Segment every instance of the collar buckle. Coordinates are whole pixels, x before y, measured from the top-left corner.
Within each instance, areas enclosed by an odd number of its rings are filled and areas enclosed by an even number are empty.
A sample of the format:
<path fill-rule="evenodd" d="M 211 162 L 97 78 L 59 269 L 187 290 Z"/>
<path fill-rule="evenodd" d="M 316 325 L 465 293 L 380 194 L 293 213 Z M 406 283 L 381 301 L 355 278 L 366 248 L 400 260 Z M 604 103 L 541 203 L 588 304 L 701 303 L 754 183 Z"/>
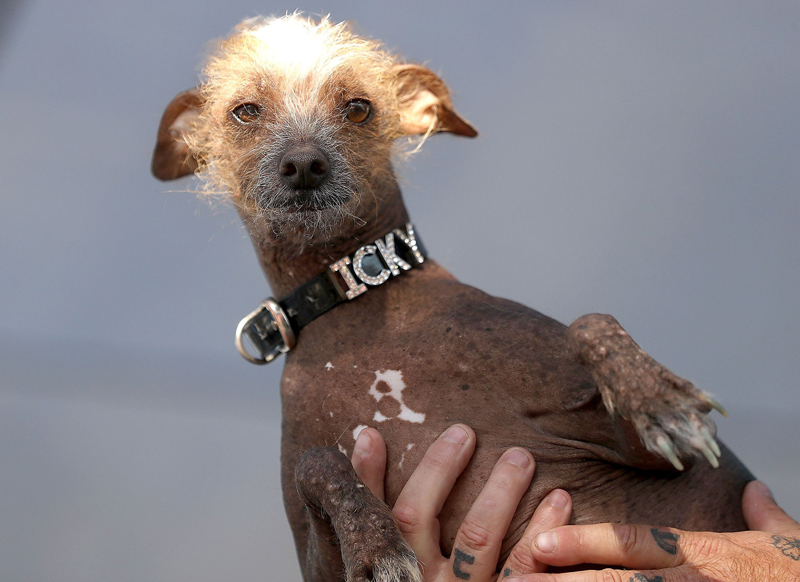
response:
<path fill-rule="evenodd" d="M 236 330 L 235 345 L 242 356 L 248 361 L 255 364 L 266 364 L 295 347 L 297 332 L 312 321 L 336 306 L 354 299 L 368 291 L 368 286 L 376 287 L 425 261 L 426 253 L 411 223 L 407 223 L 404 230 L 397 227 L 371 244 L 362 245 L 352 256 L 346 256 L 331 265 L 320 274 L 305 283 L 278 302 L 271 297 L 262 302 L 257 309 L 241 320 Z M 402 244 L 396 247 L 395 238 Z M 256 356 L 250 353 L 254 347 Z"/>
<path fill-rule="evenodd" d="M 271 297 L 263 301 L 258 308 L 242 319 L 238 324 L 235 337 L 235 345 L 240 354 L 249 362 L 260 365 L 269 363 L 281 354 L 290 351 L 296 344 L 296 335 L 283 308 Z M 258 356 L 252 356 L 245 345 L 245 336 L 258 353 Z"/>

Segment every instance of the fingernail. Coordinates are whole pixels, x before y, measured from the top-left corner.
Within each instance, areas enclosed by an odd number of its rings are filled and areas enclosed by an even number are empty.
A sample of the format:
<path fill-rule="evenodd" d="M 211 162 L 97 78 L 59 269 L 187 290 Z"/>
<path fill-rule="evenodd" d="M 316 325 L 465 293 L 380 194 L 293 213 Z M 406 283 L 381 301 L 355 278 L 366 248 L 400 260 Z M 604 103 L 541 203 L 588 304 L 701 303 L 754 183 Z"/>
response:
<path fill-rule="evenodd" d="M 549 504 L 557 509 L 564 509 L 567 505 L 569 501 L 569 498 L 567 493 L 561 490 L 553 490 L 547 497 L 547 501 Z"/>
<path fill-rule="evenodd" d="M 544 553 L 554 553 L 558 546 L 558 537 L 555 532 L 549 531 L 551 532 L 545 532 L 540 534 L 535 538 L 534 543 L 539 550 Z"/>
<path fill-rule="evenodd" d="M 468 435 L 466 431 L 461 427 L 456 425 L 451 427 L 447 429 L 443 435 L 444 440 L 451 443 L 459 445 L 463 445 L 468 439 Z"/>
<path fill-rule="evenodd" d="M 775 499 L 771 491 L 766 484 L 760 481 L 755 481 L 753 486 L 759 494 L 770 497 L 770 498 Z"/>
<path fill-rule="evenodd" d="M 530 466 L 530 457 L 523 451 L 519 449 L 513 449 L 507 453 L 506 457 L 506 461 L 511 464 L 524 468 Z"/>
<path fill-rule="evenodd" d="M 355 443 L 354 448 L 354 455 L 357 454 L 361 457 L 369 456 L 373 443 L 372 439 L 369 434 L 366 430 L 362 430 L 358 436 Z"/>

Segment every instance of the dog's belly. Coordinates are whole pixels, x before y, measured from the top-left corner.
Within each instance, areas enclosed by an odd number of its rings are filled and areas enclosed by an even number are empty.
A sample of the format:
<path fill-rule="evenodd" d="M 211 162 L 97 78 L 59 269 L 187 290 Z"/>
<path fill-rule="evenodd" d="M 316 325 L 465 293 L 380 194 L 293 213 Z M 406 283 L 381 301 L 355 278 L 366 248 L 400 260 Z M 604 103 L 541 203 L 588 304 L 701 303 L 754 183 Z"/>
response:
<path fill-rule="evenodd" d="M 573 521 L 577 523 L 608 521 L 650 523 L 691 529 L 730 530 L 745 529 L 740 510 L 741 489 L 751 476 L 727 450 L 717 471 L 699 462 L 684 473 L 641 471 L 624 465 L 619 452 L 619 430 L 603 406 L 591 377 L 577 364 L 565 345 L 565 326 L 521 305 L 495 298 L 446 278 L 427 277 L 423 270 L 329 313 L 309 326 L 287 362 L 282 383 L 284 422 L 284 491 L 288 512 L 301 552 L 304 532 L 302 507 L 294 489 L 293 470 L 300 452 L 318 445 L 338 445 L 349 457 L 359 428 L 370 425 L 381 431 L 388 445 L 387 500 L 391 505 L 427 448 L 447 426 L 460 421 L 475 429 L 479 448 L 441 515 L 443 551 L 449 552 L 459 524 L 503 451 L 512 446 L 528 447 L 538 462 L 534 481 L 518 510 L 503 548 L 505 555 L 521 536 L 524 526 L 545 494 L 557 486 L 568 490 L 574 501 Z"/>
<path fill-rule="evenodd" d="M 388 458 L 386 484 L 387 502 L 392 505 L 406 481 L 428 447 L 451 422 L 464 422 L 475 428 L 479 443 L 472 461 L 457 484 L 440 516 L 442 551 L 448 555 L 460 523 L 503 452 L 512 446 L 521 446 L 531 450 L 537 462 L 533 484 L 521 502 L 502 547 L 502 562 L 520 537 L 535 508 L 547 493 L 557 487 L 567 490 L 574 500 L 572 523 L 622 522 L 655 524 L 693 530 L 736 531 L 746 529 L 740 511 L 741 494 L 745 483 L 752 478 L 733 455 L 724 448 L 720 468 L 716 470 L 700 461 L 685 473 L 644 471 L 606 461 L 600 457 L 602 449 L 581 442 L 545 436 L 531 428 L 531 420 L 506 414 L 501 421 L 490 426 L 473 418 L 428 412 L 423 425 L 411 427 L 395 419 L 378 424 L 359 414 L 353 414 L 349 422 L 337 423 L 320 418 L 311 426 L 284 427 L 290 436 L 284 446 L 287 474 L 286 489 L 291 499 L 295 496 L 293 468 L 300 453 L 314 446 L 337 443 L 348 456 L 352 453 L 352 427 L 367 424 L 378 427 L 387 442 Z M 480 411 L 488 413 L 485 403 Z"/>
<path fill-rule="evenodd" d="M 746 482 L 752 478 L 733 455 L 725 449 L 721 467 L 715 470 L 700 461 L 683 474 L 643 471 L 581 456 L 565 461 L 545 459 L 537 445 L 526 446 L 538 460 L 533 484 L 522 500 L 503 543 L 500 563 L 504 560 L 521 537 L 533 512 L 547 493 L 557 487 L 567 490 L 572 497 L 574 505 L 571 523 L 595 523 L 608 522 L 653 524 L 700 531 L 738 531 L 747 529 L 740 512 L 742 490 Z M 476 454 L 474 465 L 469 467 L 440 517 L 443 553 L 448 554 L 460 524 L 504 448 L 485 444 Z"/>

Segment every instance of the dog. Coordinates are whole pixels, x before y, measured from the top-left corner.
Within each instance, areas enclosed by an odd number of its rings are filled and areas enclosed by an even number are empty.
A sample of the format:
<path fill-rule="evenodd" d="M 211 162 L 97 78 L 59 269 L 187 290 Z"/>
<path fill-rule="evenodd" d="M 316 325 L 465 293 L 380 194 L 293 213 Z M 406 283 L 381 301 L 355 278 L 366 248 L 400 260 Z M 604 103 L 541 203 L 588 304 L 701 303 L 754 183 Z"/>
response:
<path fill-rule="evenodd" d="M 519 539 L 538 502 L 554 487 L 566 488 L 574 499 L 573 522 L 641 522 L 690 529 L 725 531 L 746 529 L 739 506 L 744 485 L 754 478 L 732 453 L 715 441 L 715 428 L 707 413 L 720 406 L 708 395 L 664 368 L 643 352 L 612 317 L 592 313 L 567 327 L 527 307 L 489 295 L 459 282 L 428 255 L 407 213 L 392 163 L 409 152 L 401 144 L 442 133 L 474 138 L 478 133 L 454 108 L 447 85 L 424 66 L 405 63 L 375 41 L 355 35 L 346 25 L 290 14 L 283 17 L 247 19 L 212 51 L 199 86 L 179 94 L 166 108 L 159 130 L 151 170 L 162 181 L 197 173 L 205 178 L 207 192 L 226 194 L 240 214 L 274 295 L 240 323 L 236 343 L 247 359 L 261 364 L 287 353 L 281 385 L 283 414 L 282 477 L 285 505 L 306 580 L 420 580 L 416 560 L 399 533 L 388 507 L 369 494 L 346 459 L 360 430 L 369 425 L 378 427 L 388 443 L 387 502 L 391 505 L 429 444 L 449 425 L 459 421 L 473 427 L 479 439 L 478 450 L 440 516 L 443 552 L 450 553 L 458 526 L 501 453 L 514 444 L 531 450 L 537 462 L 536 478 L 521 503 L 503 543 L 501 564 Z"/>

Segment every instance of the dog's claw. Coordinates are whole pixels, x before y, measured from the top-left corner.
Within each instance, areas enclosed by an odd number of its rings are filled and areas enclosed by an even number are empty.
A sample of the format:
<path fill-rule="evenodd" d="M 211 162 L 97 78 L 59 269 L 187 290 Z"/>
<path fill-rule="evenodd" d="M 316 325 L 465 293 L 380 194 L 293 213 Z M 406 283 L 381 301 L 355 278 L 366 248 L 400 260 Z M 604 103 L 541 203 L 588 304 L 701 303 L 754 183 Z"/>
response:
<path fill-rule="evenodd" d="M 719 462 L 717 457 L 709 446 L 704 442 L 698 448 L 702 453 L 711 465 L 715 469 L 719 467 Z"/>
<path fill-rule="evenodd" d="M 701 429 L 701 433 L 705 441 L 716 457 L 721 457 L 721 451 L 715 439 L 711 434 L 708 428 L 704 427 Z"/>
<path fill-rule="evenodd" d="M 707 395 L 705 395 L 704 399 L 706 403 L 714 409 L 718 411 L 723 417 L 727 418 L 730 416 L 726 410 L 719 402 Z"/>
<path fill-rule="evenodd" d="M 677 455 L 673 446 L 665 436 L 661 435 L 656 438 L 657 445 L 664 455 L 678 471 L 683 471 L 684 467 Z"/>

